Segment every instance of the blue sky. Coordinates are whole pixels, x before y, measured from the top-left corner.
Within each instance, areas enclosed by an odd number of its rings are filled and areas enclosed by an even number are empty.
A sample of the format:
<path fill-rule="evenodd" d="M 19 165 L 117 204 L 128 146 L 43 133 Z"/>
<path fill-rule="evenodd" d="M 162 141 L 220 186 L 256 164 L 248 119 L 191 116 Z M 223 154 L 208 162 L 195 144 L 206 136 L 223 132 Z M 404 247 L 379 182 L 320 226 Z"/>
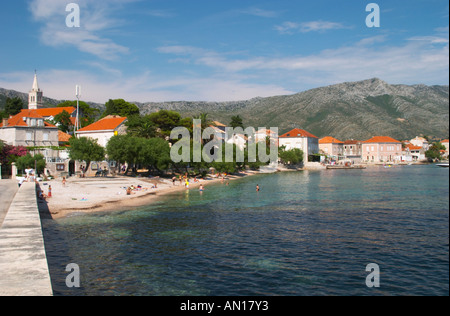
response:
<path fill-rule="evenodd" d="M 377 77 L 393 84 L 449 84 L 449 6 L 447 0 L 373 0 L 327 0 L 307 1 L 285 0 L 272 1 L 236 0 L 219 1 L 215 0 L 17 0 L 3 2 L 0 14 L 0 87 L 26 92 L 30 90 L 35 68 L 45 96 L 60 99 L 74 99 L 75 84 L 82 85 L 82 100 L 104 103 L 110 98 L 123 98 L 129 101 L 154 102 L 183 100 L 228 101 L 294 93 L 342 82 L 362 80 Z M 381 10 L 381 27 L 369 29 L 366 24 L 366 4 L 376 2 Z M 80 28 L 67 28 L 65 6 L 72 2 L 80 6 Z"/>

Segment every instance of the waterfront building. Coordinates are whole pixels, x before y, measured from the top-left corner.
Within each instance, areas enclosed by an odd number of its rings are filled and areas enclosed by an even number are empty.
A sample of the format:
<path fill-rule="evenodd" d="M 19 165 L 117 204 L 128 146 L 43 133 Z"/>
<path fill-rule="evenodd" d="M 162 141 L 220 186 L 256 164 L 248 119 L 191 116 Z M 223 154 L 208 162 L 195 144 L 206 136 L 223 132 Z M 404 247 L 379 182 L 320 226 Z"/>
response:
<path fill-rule="evenodd" d="M 361 162 L 362 158 L 362 141 L 356 140 L 346 140 L 343 145 L 345 158 L 351 160 L 353 164 L 356 164 Z"/>
<path fill-rule="evenodd" d="M 319 140 L 319 149 L 321 154 L 325 154 L 327 157 L 337 161 L 340 160 L 344 159 L 344 142 L 330 136 L 328 136 Z"/>
<path fill-rule="evenodd" d="M 411 144 L 406 144 L 403 150 L 401 161 L 409 162 L 413 162 L 422 161 L 426 160 L 425 151 L 424 147 L 416 146 L 414 145 L 410 143 Z"/>
<path fill-rule="evenodd" d="M 399 141 L 387 136 L 376 136 L 372 138 L 363 142 L 362 143 L 362 158 L 364 162 L 381 163 L 391 162 L 396 162 L 401 161 L 402 149 L 402 143 Z"/>
<path fill-rule="evenodd" d="M 428 150 L 430 145 L 427 139 L 426 138 L 417 136 L 413 139 L 410 140 L 409 143 L 417 147 L 421 147 L 425 149 L 426 152 Z"/>
<path fill-rule="evenodd" d="M 285 146 L 286 150 L 290 150 L 296 148 L 302 150 L 304 153 L 304 162 L 307 163 L 310 155 L 319 154 L 319 138 L 316 136 L 302 129 L 296 128 L 279 137 L 279 146 L 281 147 Z"/>

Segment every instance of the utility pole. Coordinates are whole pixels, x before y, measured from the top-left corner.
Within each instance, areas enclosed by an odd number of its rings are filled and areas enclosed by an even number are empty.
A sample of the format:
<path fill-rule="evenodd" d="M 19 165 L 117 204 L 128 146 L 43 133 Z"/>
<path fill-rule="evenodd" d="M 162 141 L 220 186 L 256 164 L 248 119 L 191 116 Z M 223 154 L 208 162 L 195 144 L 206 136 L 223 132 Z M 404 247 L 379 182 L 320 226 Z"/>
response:
<path fill-rule="evenodd" d="M 75 132 L 80 128 L 79 119 L 79 99 L 81 95 L 81 87 L 78 85 L 76 85 L 76 89 L 77 107 L 76 120 L 75 124 L 75 128 L 74 132 Z"/>

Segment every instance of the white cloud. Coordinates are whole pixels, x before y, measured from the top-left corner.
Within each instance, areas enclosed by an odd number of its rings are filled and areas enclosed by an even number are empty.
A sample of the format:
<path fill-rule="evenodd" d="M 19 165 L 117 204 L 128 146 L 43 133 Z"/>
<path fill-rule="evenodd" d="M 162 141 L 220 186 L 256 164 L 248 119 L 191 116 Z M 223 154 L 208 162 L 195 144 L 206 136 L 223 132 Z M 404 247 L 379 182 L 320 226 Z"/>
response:
<path fill-rule="evenodd" d="M 287 89 L 292 89 L 292 83 L 298 83 L 307 86 L 314 82 L 318 85 L 325 85 L 345 81 L 355 81 L 375 77 L 394 83 L 414 83 L 437 84 L 448 83 L 449 67 L 449 53 L 448 40 L 434 36 L 410 39 L 399 45 L 387 45 L 387 36 L 376 36 L 363 39 L 353 45 L 324 50 L 315 54 L 303 56 L 265 57 L 237 58 L 231 55 L 188 46 L 171 46 L 159 48 L 159 52 L 169 54 L 180 54 L 189 59 L 191 64 L 206 66 L 216 73 L 236 74 L 252 76 L 252 78 L 275 78 Z"/>
<path fill-rule="evenodd" d="M 343 29 L 347 29 L 351 27 L 346 26 L 341 23 L 326 21 L 318 20 L 320 21 L 314 21 L 299 23 L 287 21 L 280 25 L 275 26 L 275 30 L 282 34 L 291 34 L 299 32 L 301 33 L 316 32 L 324 32 L 330 30 Z"/>
<path fill-rule="evenodd" d="M 67 2 L 58 0 L 34 0 L 30 2 L 29 8 L 33 17 L 38 22 L 43 24 L 40 30 L 40 39 L 42 43 L 51 47 L 70 46 L 74 46 L 80 51 L 94 55 L 102 59 L 113 60 L 129 52 L 128 48 L 116 43 L 112 40 L 107 38 L 102 35 L 102 31 L 116 27 L 124 22 L 111 17 L 111 12 L 120 8 L 125 4 L 136 0 L 91 1 L 85 0 L 77 0 L 80 10 L 81 28 L 68 28 L 65 23 L 66 18 L 69 13 L 65 11 Z"/>

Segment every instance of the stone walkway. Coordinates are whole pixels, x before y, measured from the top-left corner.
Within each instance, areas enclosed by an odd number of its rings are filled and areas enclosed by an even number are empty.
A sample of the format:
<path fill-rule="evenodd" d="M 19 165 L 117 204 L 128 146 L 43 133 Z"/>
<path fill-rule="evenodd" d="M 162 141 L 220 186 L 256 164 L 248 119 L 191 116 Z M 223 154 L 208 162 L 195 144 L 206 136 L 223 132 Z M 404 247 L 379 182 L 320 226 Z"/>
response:
<path fill-rule="evenodd" d="M 17 193 L 9 208 L 0 230 L 0 296 L 53 296 L 52 289 L 45 250 L 40 217 L 37 204 L 36 193 L 36 185 L 33 183 L 24 183 Z"/>
<path fill-rule="evenodd" d="M 0 227 L 1 227 L 4 219 L 11 203 L 15 195 L 18 190 L 18 182 L 14 180 L 0 180 Z"/>

